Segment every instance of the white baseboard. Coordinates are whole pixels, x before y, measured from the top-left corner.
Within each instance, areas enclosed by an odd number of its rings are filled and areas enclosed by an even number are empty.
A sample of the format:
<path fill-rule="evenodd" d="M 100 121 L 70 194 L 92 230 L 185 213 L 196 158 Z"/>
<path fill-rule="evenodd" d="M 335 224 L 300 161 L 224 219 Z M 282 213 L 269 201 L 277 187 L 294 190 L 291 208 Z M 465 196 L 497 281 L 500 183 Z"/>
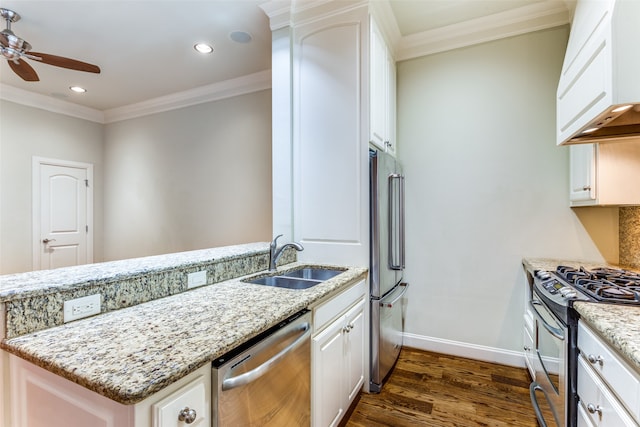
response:
<path fill-rule="evenodd" d="M 510 366 L 525 368 L 525 360 L 523 352 L 502 349 L 479 345 L 414 334 L 410 333 L 403 333 L 404 347 L 410 347 L 422 350 L 451 355 Z"/>

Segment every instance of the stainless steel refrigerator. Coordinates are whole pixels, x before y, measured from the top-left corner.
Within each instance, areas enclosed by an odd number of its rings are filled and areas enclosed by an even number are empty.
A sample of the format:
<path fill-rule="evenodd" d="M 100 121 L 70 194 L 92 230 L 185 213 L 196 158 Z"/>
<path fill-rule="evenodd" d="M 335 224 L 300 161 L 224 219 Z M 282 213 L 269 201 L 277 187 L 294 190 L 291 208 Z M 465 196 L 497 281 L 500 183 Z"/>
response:
<path fill-rule="evenodd" d="M 381 151 L 370 150 L 369 162 L 370 170 L 370 345 L 370 383 L 369 388 L 371 392 L 379 392 L 386 378 L 397 361 L 403 341 L 403 296 L 409 286 L 403 282 L 403 272 L 405 264 L 405 240 L 404 177 L 401 166 L 395 158 Z"/>

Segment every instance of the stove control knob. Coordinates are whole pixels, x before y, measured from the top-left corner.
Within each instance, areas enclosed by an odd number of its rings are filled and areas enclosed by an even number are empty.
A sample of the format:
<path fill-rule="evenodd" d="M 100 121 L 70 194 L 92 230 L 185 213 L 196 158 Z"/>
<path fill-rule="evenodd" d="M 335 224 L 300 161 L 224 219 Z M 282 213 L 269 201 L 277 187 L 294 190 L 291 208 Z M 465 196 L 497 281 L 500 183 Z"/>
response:
<path fill-rule="evenodd" d="M 541 270 L 536 272 L 537 277 L 538 277 L 543 280 L 546 280 L 550 278 L 551 277 L 549 273 L 546 271 Z"/>
<path fill-rule="evenodd" d="M 573 298 L 577 297 L 577 293 L 575 290 L 565 287 L 560 290 L 561 295 L 565 298 Z"/>

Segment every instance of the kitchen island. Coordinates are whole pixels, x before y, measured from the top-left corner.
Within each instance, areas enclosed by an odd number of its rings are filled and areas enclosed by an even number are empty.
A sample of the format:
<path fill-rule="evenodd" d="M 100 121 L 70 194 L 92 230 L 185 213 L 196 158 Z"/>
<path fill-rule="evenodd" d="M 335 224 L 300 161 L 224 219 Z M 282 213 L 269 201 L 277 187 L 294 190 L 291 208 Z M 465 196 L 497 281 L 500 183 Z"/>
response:
<path fill-rule="evenodd" d="M 300 310 L 319 304 L 355 282 L 364 279 L 367 273 L 365 268 L 352 267 L 335 277 L 306 290 L 293 290 L 243 283 L 242 269 L 237 270 L 237 277 L 91 317 L 5 339 L 2 343 L 3 349 L 47 370 L 122 404 L 135 404 L 178 380 Z M 268 260 L 268 242 L 246 251 L 251 256 L 258 255 Z M 19 292 L 14 286 L 3 298 L 15 300 Z M 36 286 L 30 283 L 25 292 L 38 298 Z M 303 265 L 295 261 L 278 268 L 287 270 Z M 243 264 L 241 255 L 234 250 L 233 259 Z M 258 273 L 250 270 L 249 275 Z M 51 289 L 44 283 L 43 288 Z"/>

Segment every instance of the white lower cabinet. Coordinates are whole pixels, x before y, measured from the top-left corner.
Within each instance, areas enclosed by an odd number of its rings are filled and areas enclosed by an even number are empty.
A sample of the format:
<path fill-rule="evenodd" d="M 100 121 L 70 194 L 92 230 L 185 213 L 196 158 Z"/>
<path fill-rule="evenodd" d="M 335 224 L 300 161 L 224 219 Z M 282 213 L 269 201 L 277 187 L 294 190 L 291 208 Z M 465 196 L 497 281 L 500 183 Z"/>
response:
<path fill-rule="evenodd" d="M 312 426 L 317 427 L 334 426 L 338 425 L 363 386 L 364 378 L 365 302 L 364 296 L 365 282 L 362 281 L 331 300 L 314 309 L 314 334 L 312 338 Z"/>
<path fill-rule="evenodd" d="M 578 337 L 578 345 L 580 352 L 578 363 L 578 380 L 577 389 L 579 397 L 579 403 L 578 426 L 591 427 L 622 427 L 631 426 L 636 427 L 640 425 L 640 374 L 629 367 L 627 363 L 610 348 L 589 328 L 581 320 L 579 324 Z"/>
<path fill-rule="evenodd" d="M 184 427 L 188 426 L 211 427 L 211 366 L 207 364 L 199 369 L 135 405 L 123 405 L 19 358 L 10 355 L 11 427 Z"/>
<path fill-rule="evenodd" d="M 210 403 L 211 399 L 210 386 L 210 369 L 207 364 L 207 370 L 183 387 L 170 394 L 163 399 L 151 405 L 152 427 L 176 427 L 188 425 L 195 427 L 200 427 L 211 426 L 210 418 L 211 410 Z"/>
<path fill-rule="evenodd" d="M 531 378 L 535 381 L 535 365 L 534 367 L 535 359 L 535 344 L 533 338 L 533 334 L 529 328 L 525 324 L 523 340 L 524 344 L 523 347 L 525 359 L 526 366 L 530 374 Z"/>

